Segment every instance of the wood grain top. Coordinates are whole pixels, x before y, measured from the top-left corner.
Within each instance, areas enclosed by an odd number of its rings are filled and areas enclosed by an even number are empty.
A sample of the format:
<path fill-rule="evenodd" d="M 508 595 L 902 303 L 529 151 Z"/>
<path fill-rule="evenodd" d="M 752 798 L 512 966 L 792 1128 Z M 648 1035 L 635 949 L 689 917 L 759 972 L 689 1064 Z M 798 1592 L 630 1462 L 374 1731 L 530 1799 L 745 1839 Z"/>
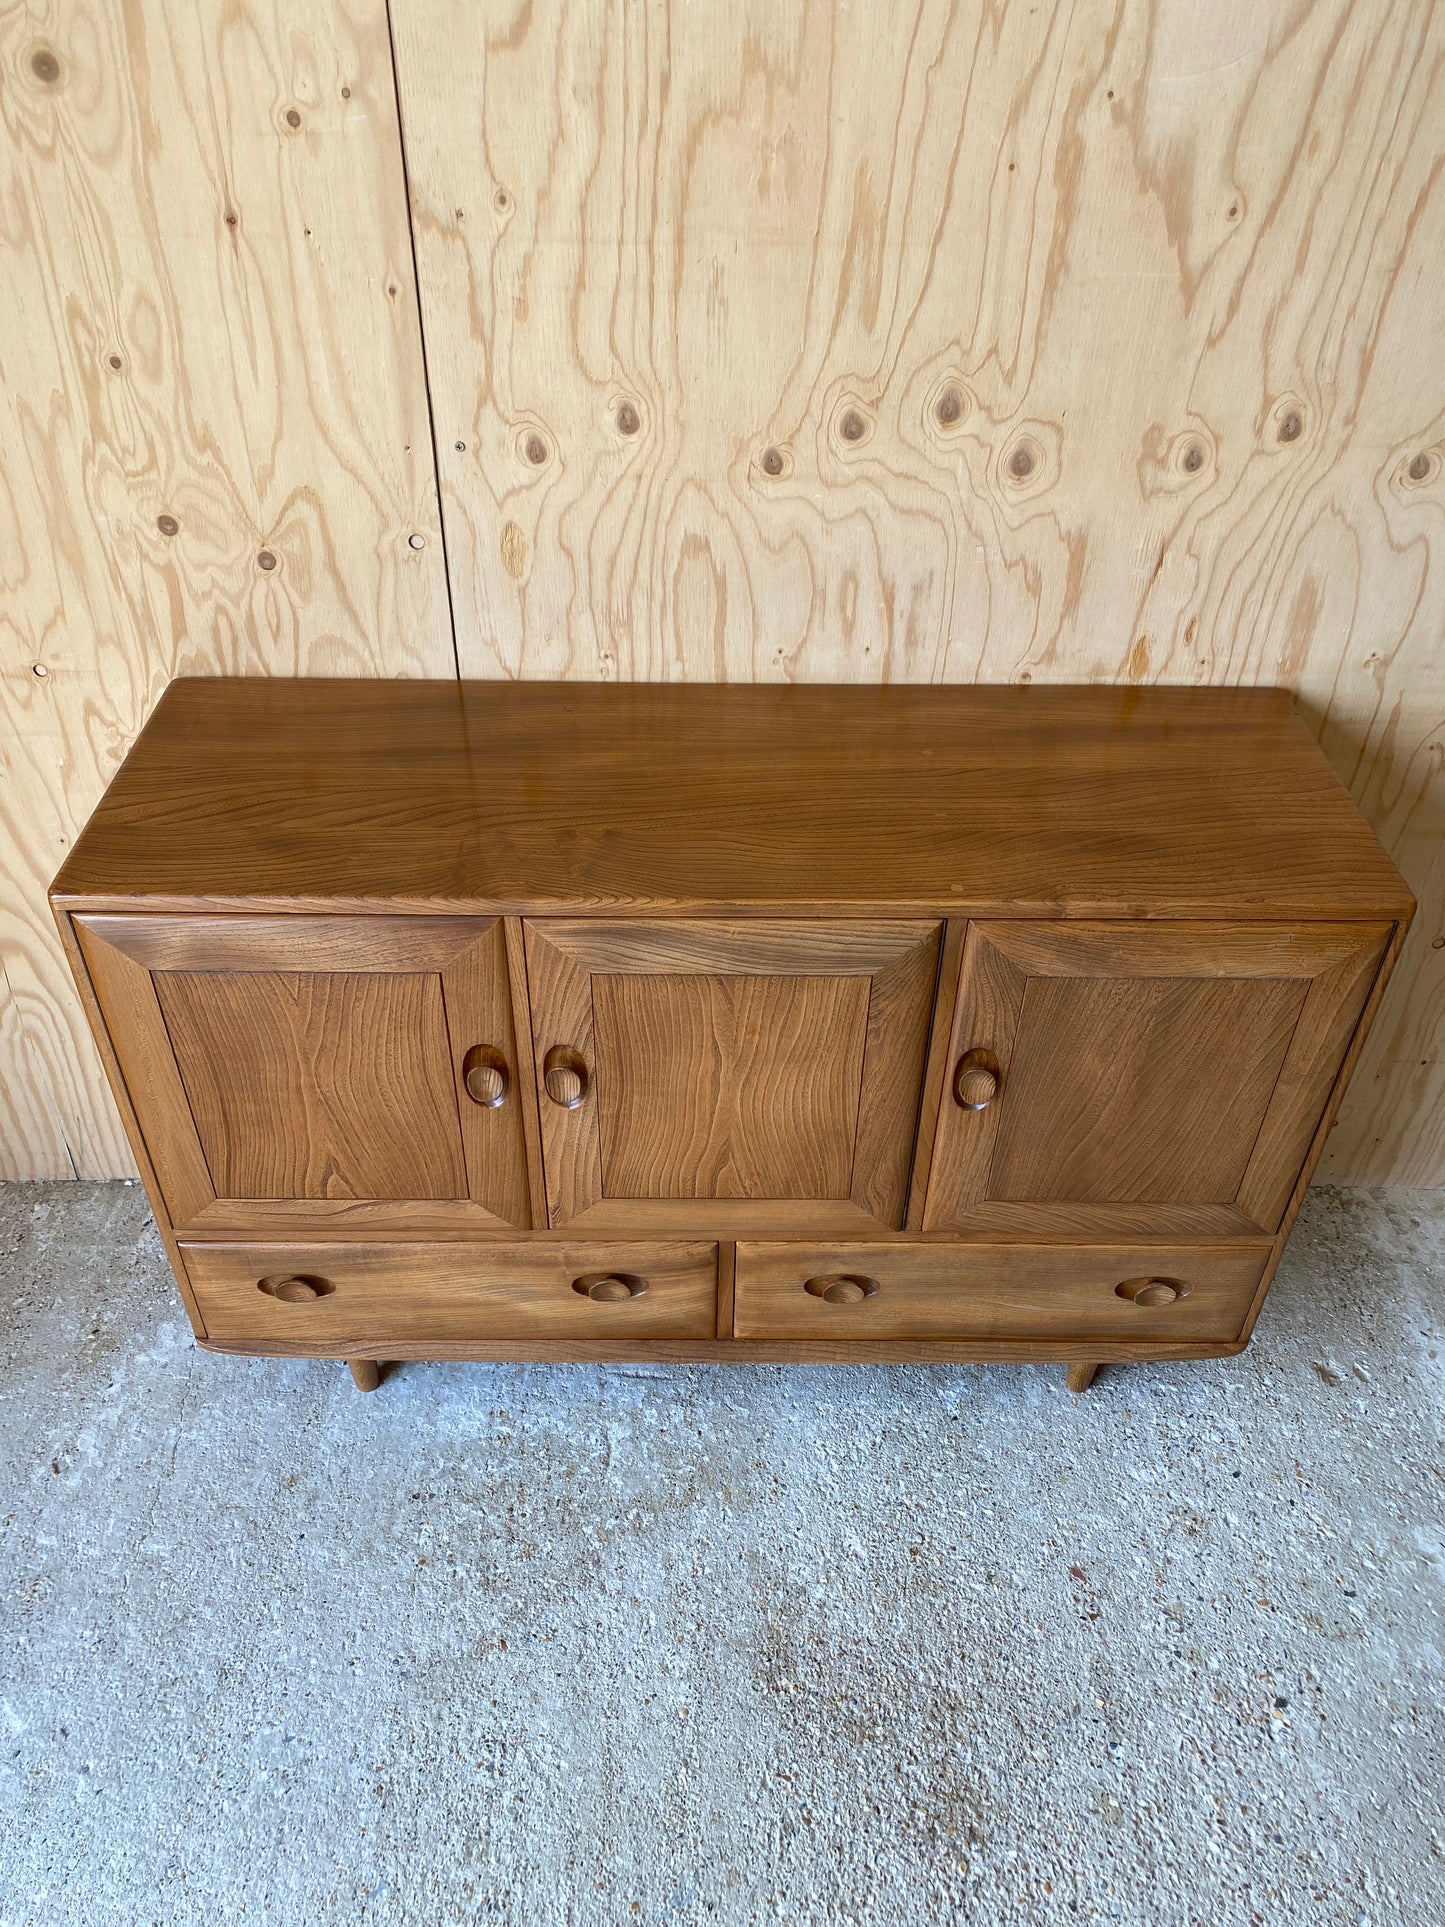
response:
<path fill-rule="evenodd" d="M 153 909 L 213 904 L 298 909 L 484 907 L 510 912 L 645 907 L 763 912 L 779 908 L 1136 917 L 1409 916 L 1413 899 L 1282 690 L 1177 688 L 695 685 L 196 678 L 172 682 L 55 881 L 52 894 L 73 909 L 144 900 Z"/>

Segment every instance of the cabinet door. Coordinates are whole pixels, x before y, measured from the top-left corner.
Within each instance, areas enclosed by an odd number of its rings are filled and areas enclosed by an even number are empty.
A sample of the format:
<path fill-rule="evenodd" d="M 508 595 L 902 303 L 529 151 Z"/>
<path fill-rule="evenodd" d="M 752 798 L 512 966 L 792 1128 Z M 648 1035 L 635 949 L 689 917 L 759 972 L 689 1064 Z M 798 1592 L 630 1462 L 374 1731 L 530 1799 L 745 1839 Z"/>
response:
<path fill-rule="evenodd" d="M 559 1226 L 592 1209 L 596 1220 L 628 1221 L 628 1206 L 667 1201 L 669 1223 L 715 1224 L 719 1199 L 762 1206 L 815 1207 L 808 1222 L 901 1224 L 911 1165 L 941 929 L 939 922 L 613 921 L 535 920 L 526 925 L 526 955 L 550 1222 Z"/>
<path fill-rule="evenodd" d="M 924 1229 L 993 1228 L 1238 1236 L 1278 1227 L 1391 933 L 1389 925 L 1068 924 L 982 922 L 968 929 L 923 1221 Z"/>
<path fill-rule="evenodd" d="M 389 917 L 80 915 L 74 924 L 173 1222 L 179 1227 L 217 1224 L 305 1225 L 338 1220 L 354 1227 L 453 1216 L 527 1226 L 530 1218 L 503 926 L 496 920 Z"/>

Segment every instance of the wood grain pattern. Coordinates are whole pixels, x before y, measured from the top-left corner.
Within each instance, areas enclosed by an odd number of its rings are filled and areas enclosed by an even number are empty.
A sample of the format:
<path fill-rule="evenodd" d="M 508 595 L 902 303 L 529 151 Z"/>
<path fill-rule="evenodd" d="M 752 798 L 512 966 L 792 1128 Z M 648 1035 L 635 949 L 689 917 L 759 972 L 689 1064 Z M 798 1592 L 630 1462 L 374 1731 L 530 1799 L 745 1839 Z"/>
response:
<path fill-rule="evenodd" d="M 636 1242 L 617 1246 L 558 1244 L 277 1246 L 182 1243 L 185 1263 L 211 1339 L 251 1346 L 258 1340 L 340 1357 L 396 1341 L 464 1344 L 484 1339 L 609 1339 L 711 1338 L 717 1325 L 716 1247 L 709 1243 Z M 643 1295 L 612 1303 L 582 1296 L 571 1288 L 575 1277 L 621 1269 L 646 1281 Z M 308 1303 L 285 1304 L 257 1287 L 261 1278 L 281 1272 L 317 1276 L 334 1288 Z"/>
<path fill-rule="evenodd" d="M 1032 981 L 1026 992 L 991 1171 L 990 1192 L 1006 1202 L 1229 1203 L 1236 1198 L 1309 987 L 1290 979 L 1050 978 Z"/>
<path fill-rule="evenodd" d="M 532 1222 L 504 931 L 499 921 L 473 919 L 98 916 L 77 918 L 76 929 L 162 1185 L 153 1202 L 178 1226 L 243 1230 L 255 1215 L 274 1229 L 328 1224 L 362 1232 L 438 1211 L 456 1229 Z M 463 1095 L 463 1068 L 469 1047 L 480 1041 L 496 1049 L 509 1074 L 509 1095 L 495 1110 L 473 1104 Z M 283 970 L 291 928 L 303 970 Z M 386 970 L 388 937 L 398 967 Z"/>
<path fill-rule="evenodd" d="M 1445 464 L 1445 10 L 1427 0 L 1056 0 L 1004 8 L 968 0 L 857 7 L 840 0 L 744 0 L 723 9 L 652 0 L 619 16 L 608 0 L 416 0 L 397 11 L 397 59 L 462 667 L 468 674 L 811 681 L 1284 683 L 1425 904 L 1324 1167 L 1336 1176 L 1440 1182 L 1445 1165 L 1445 892 Z"/>
<path fill-rule="evenodd" d="M 384 0 L 245 0 L 223 9 L 149 0 L 119 8 L 83 0 L 5 0 L 0 6 L 0 756 L 0 949 L 24 1048 L 3 1055 L 0 1174 L 101 1176 L 129 1168 L 122 1136 L 45 907 L 46 883 L 170 677 L 179 670 L 290 674 L 450 674 L 454 670 Z"/>
<path fill-rule="evenodd" d="M 441 983 L 435 975 L 250 972 L 241 974 L 163 972 L 153 979 L 212 1180 L 219 1198 L 456 1199 L 467 1195 L 467 1186 Z"/>
<path fill-rule="evenodd" d="M 1365 1001 L 1360 1019 L 1337 1070 L 1318 1125 L 1294 1180 L 1276 1234 L 1272 1258 L 1260 1281 L 1241 1337 L 1248 1342 L 1308 1188 L 1314 1176 L 1339 1115 L 1342 1098 L 1354 1073 L 1406 941 L 1408 925 L 1395 924 Z"/>
<path fill-rule="evenodd" d="M 356 1349 L 380 1360 L 494 1361 L 603 1364 L 635 1362 L 733 1364 L 940 1364 L 975 1362 L 1040 1364 L 1083 1359 L 1095 1362 L 1185 1361 L 1234 1356 L 1245 1348 L 1241 1341 L 1089 1340 L 919 1340 L 863 1342 L 714 1339 L 608 1340 L 608 1339 L 372 1340 Z M 198 1337 L 200 1348 L 217 1353 L 282 1357 L 334 1358 L 335 1350 L 325 1342 L 285 1342 L 257 1338 L 238 1341 Z"/>
<path fill-rule="evenodd" d="M 871 979 L 864 977 L 631 976 L 606 974 L 591 979 L 599 1061 L 598 1101 L 605 1193 L 614 1197 L 844 1199 L 851 1188 Z"/>
<path fill-rule="evenodd" d="M 995 1203 L 1106 1207 L 1233 1205 L 1266 1232 L 1276 1228 L 1392 931 L 1385 924 L 1321 923 L 1290 926 L 980 922 L 970 926 L 953 1025 L 953 1058 L 982 1046 L 1001 1069 L 1001 1093 L 981 1112 L 961 1108 L 948 1091 L 941 1107 L 924 1222 L 929 1229 L 961 1228 L 960 1218 Z"/>
<path fill-rule="evenodd" d="M 578 918 L 530 920 L 525 924 L 535 1060 L 543 1064 L 553 1052 L 575 1052 L 589 1082 L 586 1100 L 570 1109 L 548 1098 L 545 1075 L 538 1086 L 551 1225 L 569 1223 L 607 1201 L 636 1200 L 640 1223 L 658 1203 L 695 1200 L 708 1224 L 713 1201 L 851 1201 L 886 1224 L 900 1226 L 906 1201 L 941 931 L 937 924 L 906 918 L 896 921 L 633 919 L 629 924 Z"/>
<path fill-rule="evenodd" d="M 1046 1337 L 1171 1337 L 1228 1342 L 1239 1333 L 1270 1251 L 1266 1244 L 1226 1251 L 1201 1248 L 924 1245 L 913 1248 L 742 1244 L 737 1247 L 734 1324 L 739 1337 L 808 1340 Z M 868 1276 L 878 1290 L 853 1302 L 831 1303 L 805 1289 L 810 1276 L 854 1273 Z M 1132 1278 L 1165 1275 L 1183 1287 L 1177 1301 L 1163 1306 L 1136 1302 L 1116 1290 Z"/>
<path fill-rule="evenodd" d="M 216 1200 L 215 1188 L 196 1129 L 151 973 L 122 949 L 108 943 L 102 929 L 92 928 L 90 919 L 78 918 L 71 923 L 99 1009 L 103 1014 L 106 1042 L 117 1058 L 131 1103 L 139 1120 L 155 1184 L 147 1187 L 156 1216 L 172 1226 L 187 1224 Z"/>
<path fill-rule="evenodd" d="M 223 907 L 307 914 L 361 911 L 599 912 L 609 931 L 640 909 L 774 920 L 805 904 L 809 918 L 847 917 L 871 945 L 880 918 L 996 913 L 1005 904 L 1018 918 L 1235 919 L 1266 921 L 1408 915 L 1414 901 L 1282 692 L 1207 689 L 819 687 L 208 680 L 174 682 L 56 880 L 56 896 L 73 909 Z"/>

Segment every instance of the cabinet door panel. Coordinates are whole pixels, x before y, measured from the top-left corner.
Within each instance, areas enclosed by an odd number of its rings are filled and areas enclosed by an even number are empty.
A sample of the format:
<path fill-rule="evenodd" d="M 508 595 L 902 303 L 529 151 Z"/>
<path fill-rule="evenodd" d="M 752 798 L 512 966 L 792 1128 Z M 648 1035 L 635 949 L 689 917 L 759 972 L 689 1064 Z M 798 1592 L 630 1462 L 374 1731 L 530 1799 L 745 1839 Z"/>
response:
<path fill-rule="evenodd" d="M 859 1211 L 891 1226 L 902 1224 L 941 928 L 937 922 L 628 921 L 535 920 L 526 925 L 527 961 L 550 1222 L 558 1226 L 610 1201 L 695 1201 L 701 1224 L 715 1200 L 834 1203 L 856 1224 Z M 548 1062 L 562 1052 L 581 1067 L 582 1096 L 568 1083 L 549 1091 Z"/>
<path fill-rule="evenodd" d="M 444 1199 L 468 1195 L 440 979 L 415 973 L 384 975 L 166 972 L 155 975 L 155 988 L 217 1196 L 237 1198 Z"/>
<path fill-rule="evenodd" d="M 288 1221 L 347 1209 L 355 1226 L 416 1203 L 517 1225 L 530 1220 L 502 924 L 477 919 L 78 916 L 76 929 L 174 1221 L 178 1226 L 247 1221 L 268 1202 L 286 1208 Z M 502 1066 L 500 1104 L 474 1102 L 464 1082 L 467 1052 L 482 1044 Z"/>
<path fill-rule="evenodd" d="M 1009 1102 L 1000 1112 L 989 1195 L 1007 1201 L 1224 1203 L 1235 1199 L 1308 988 L 1288 979 L 1042 978 L 1028 983 L 1010 1068 Z"/>
<path fill-rule="evenodd" d="M 870 983 L 867 977 L 637 976 L 610 974 L 592 978 L 597 1055 L 610 1069 L 597 1088 L 607 1185 L 616 1195 L 665 1198 L 848 1198 L 851 1180 Z"/>
<path fill-rule="evenodd" d="M 1287 926 L 974 923 L 968 930 L 923 1227 L 975 1228 L 991 1206 L 1011 1211 L 1074 1209 L 1080 1228 L 1108 1231 L 1112 1217 L 1136 1229 L 1148 1208 L 1221 1207 L 1234 1212 L 1239 1228 L 1273 1230 L 1279 1223 L 1390 935 L 1389 925 L 1316 924 Z M 954 1083 L 970 1064 L 982 1065 L 995 1082 L 959 1092 Z"/>

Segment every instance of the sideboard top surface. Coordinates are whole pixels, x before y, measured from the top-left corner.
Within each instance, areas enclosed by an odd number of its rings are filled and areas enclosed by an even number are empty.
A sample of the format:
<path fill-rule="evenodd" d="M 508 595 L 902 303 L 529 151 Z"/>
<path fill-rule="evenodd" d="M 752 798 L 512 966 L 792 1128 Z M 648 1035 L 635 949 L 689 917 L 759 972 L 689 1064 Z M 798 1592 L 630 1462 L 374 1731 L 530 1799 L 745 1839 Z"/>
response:
<path fill-rule="evenodd" d="M 1412 897 L 1282 690 L 1149 688 L 547 684 L 195 678 L 172 682 L 55 881 L 53 895 L 73 908 L 145 900 L 157 910 L 210 902 L 296 908 L 482 906 L 513 911 L 678 907 L 747 912 L 780 906 L 1128 917 L 1409 915 Z"/>

